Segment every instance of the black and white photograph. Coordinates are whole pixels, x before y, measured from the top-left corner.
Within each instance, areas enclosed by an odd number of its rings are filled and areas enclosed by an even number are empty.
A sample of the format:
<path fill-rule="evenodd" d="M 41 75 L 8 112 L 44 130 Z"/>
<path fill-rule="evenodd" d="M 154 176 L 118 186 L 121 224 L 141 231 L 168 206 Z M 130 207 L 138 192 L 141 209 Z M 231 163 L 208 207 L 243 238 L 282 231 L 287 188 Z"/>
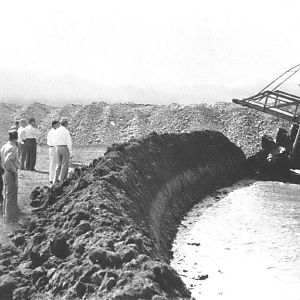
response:
<path fill-rule="evenodd" d="M 300 300 L 300 2 L 295 0 L 151 0 L 0 0 L 0 300 L 275 300 Z"/>

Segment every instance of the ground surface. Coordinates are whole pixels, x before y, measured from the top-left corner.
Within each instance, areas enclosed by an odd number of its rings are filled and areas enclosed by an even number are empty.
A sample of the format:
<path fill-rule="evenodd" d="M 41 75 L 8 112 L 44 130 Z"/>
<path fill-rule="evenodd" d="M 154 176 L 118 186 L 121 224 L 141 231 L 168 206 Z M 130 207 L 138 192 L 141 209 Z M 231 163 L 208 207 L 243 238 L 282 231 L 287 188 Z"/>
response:
<path fill-rule="evenodd" d="M 21 217 L 26 219 L 27 216 L 31 215 L 31 211 L 32 207 L 29 205 L 30 201 L 30 193 L 38 186 L 44 186 L 49 184 L 48 179 L 49 174 L 48 169 L 49 160 L 48 153 L 48 147 L 43 146 L 39 146 L 38 149 L 37 159 L 36 172 L 24 171 L 19 171 L 19 184 L 18 203 L 23 215 Z M 94 159 L 102 156 L 105 150 L 106 146 L 91 146 L 87 147 L 75 147 L 73 150 L 73 156 L 71 160 L 71 164 L 82 164 L 87 165 Z M 12 226 L 5 225 L 3 222 L 2 216 L 0 216 L 0 244 L 4 244 L 9 242 L 10 240 L 8 237 L 14 229 L 16 225 Z"/>

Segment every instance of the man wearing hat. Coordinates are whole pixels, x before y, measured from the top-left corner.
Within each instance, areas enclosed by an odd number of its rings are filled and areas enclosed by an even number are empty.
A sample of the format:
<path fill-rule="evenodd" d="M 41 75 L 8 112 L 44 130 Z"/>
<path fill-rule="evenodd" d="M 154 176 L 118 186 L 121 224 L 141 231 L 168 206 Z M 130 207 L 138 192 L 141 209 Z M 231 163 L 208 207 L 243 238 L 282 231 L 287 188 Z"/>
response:
<path fill-rule="evenodd" d="M 9 130 L 9 141 L 2 147 L 0 152 L 1 160 L 1 164 L 4 170 L 4 202 L 3 209 L 4 219 L 6 223 L 13 221 L 17 217 L 18 209 L 17 201 L 18 193 L 18 170 L 19 166 L 18 157 L 18 146 L 17 148 L 18 132 L 15 130 Z"/>
<path fill-rule="evenodd" d="M 37 128 L 35 119 L 34 118 L 30 118 L 28 122 L 30 124 L 25 127 L 25 134 L 26 138 L 25 142 L 26 152 L 26 170 L 34 171 L 35 169 L 36 160 L 37 148 L 37 139 L 39 135 L 39 132 Z"/>
<path fill-rule="evenodd" d="M 57 157 L 57 165 L 55 175 L 55 183 L 59 182 L 63 182 L 66 178 L 68 174 L 69 164 L 69 160 L 72 154 L 72 143 L 70 134 L 68 128 L 67 130 L 68 125 L 68 121 L 66 118 L 62 118 L 60 122 L 61 126 L 55 130 L 54 139 Z"/>

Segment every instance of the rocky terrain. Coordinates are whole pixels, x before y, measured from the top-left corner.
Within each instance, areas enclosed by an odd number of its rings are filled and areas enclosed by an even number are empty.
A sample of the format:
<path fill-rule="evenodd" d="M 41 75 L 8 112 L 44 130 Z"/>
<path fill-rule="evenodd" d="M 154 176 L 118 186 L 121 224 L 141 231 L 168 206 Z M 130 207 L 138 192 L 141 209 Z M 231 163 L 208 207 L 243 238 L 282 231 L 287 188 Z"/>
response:
<path fill-rule="evenodd" d="M 171 299 L 191 299 L 190 293 L 179 276 L 168 264 L 171 257 L 171 244 L 176 234 L 176 227 L 185 213 L 204 195 L 217 188 L 231 184 L 243 175 L 245 160 L 245 156 L 240 149 L 219 132 L 204 131 L 189 133 L 160 135 L 153 133 L 143 139 L 134 139 L 129 142 L 111 146 L 103 158 L 96 159 L 87 167 L 75 169 L 74 173 L 59 187 L 38 187 L 31 193 L 31 200 L 36 210 L 33 217 L 22 222 L 22 226 L 11 236 L 13 243 L 0 247 L 0 300 L 53 299 L 113 299 L 117 300 L 146 299 L 158 300 Z"/>
<path fill-rule="evenodd" d="M 101 144 L 109 144 L 127 141 L 133 138 L 141 138 L 153 131 L 160 133 L 181 133 L 207 129 L 221 131 L 233 142 L 242 148 L 247 156 L 258 151 L 260 147 L 260 139 L 263 134 L 269 134 L 275 137 L 278 127 L 286 128 L 290 125 L 271 116 L 229 103 L 221 103 L 211 106 L 205 104 L 193 105 L 180 105 L 176 104 L 164 105 L 149 105 L 128 103 L 124 104 L 109 104 L 101 102 L 87 105 L 69 105 L 57 107 L 36 103 L 24 106 L 0 103 L 0 142 L 6 140 L 7 131 L 12 125 L 14 118 L 29 117 L 35 117 L 39 124 L 42 134 L 39 142 L 45 143 L 45 136 L 51 125 L 52 120 L 59 119 L 64 116 L 70 119 L 70 129 L 74 143 L 78 145 Z"/>

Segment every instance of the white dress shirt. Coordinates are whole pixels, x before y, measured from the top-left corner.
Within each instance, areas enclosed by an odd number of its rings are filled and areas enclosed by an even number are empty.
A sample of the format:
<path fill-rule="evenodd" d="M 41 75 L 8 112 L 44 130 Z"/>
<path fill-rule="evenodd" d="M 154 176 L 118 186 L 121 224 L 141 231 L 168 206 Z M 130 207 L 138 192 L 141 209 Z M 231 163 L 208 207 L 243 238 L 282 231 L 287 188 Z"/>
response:
<path fill-rule="evenodd" d="M 25 127 L 20 126 L 18 130 L 18 142 L 19 144 L 23 144 L 25 139 L 26 139 Z"/>
<path fill-rule="evenodd" d="M 55 131 L 57 131 L 53 128 L 51 128 L 47 135 L 47 143 L 49 147 L 51 147 L 55 146 Z"/>
<path fill-rule="evenodd" d="M 63 126 L 61 126 L 55 130 L 54 135 L 54 145 L 57 146 L 61 145 L 65 145 L 69 148 L 68 149 L 71 157 L 72 153 L 72 143 L 70 134 L 68 130 Z"/>
<path fill-rule="evenodd" d="M 39 135 L 39 130 L 35 128 L 30 124 L 25 127 L 25 131 L 26 139 L 33 138 L 37 139 Z"/>

